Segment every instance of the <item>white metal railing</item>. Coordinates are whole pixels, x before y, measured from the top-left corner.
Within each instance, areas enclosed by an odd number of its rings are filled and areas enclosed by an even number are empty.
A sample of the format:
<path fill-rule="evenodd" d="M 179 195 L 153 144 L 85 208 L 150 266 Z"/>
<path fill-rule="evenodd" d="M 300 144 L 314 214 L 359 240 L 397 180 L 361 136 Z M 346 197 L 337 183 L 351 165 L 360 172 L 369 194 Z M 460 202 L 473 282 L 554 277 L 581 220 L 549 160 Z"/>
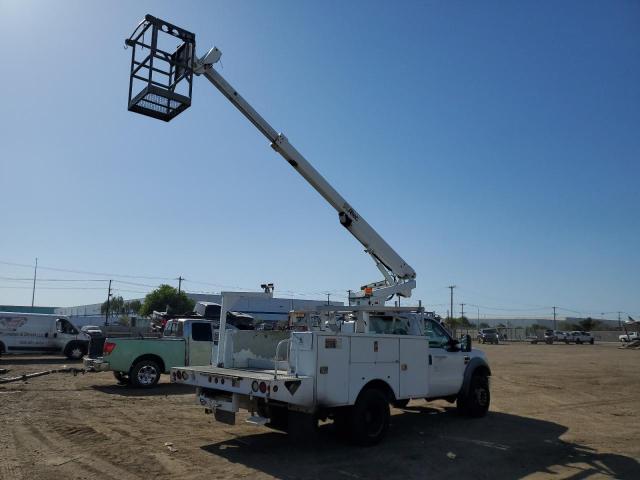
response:
<path fill-rule="evenodd" d="M 285 339 L 283 339 L 279 341 L 276 347 L 275 355 L 274 360 L 274 379 L 276 379 L 277 381 L 278 375 L 278 368 L 279 362 L 282 361 L 278 359 L 278 355 L 280 348 L 282 344 L 289 343 L 290 345 L 291 339 L 289 338 Z M 287 350 L 286 359 L 287 365 L 289 362 L 289 353 L 290 349 L 288 347 Z"/>

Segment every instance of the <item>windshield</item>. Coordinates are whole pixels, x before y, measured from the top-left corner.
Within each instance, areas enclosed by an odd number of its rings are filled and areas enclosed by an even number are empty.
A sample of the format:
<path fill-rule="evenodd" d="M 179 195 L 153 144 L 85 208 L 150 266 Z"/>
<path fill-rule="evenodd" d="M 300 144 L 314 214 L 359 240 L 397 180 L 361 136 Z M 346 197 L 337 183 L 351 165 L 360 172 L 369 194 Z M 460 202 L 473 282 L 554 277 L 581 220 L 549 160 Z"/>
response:
<path fill-rule="evenodd" d="M 483 329 L 482 332 L 485 333 L 491 334 L 496 333 L 497 333 L 496 329 Z"/>
<path fill-rule="evenodd" d="M 447 346 L 451 340 L 451 338 L 442 326 L 434 321 L 430 320 L 426 322 L 425 329 L 425 334 L 427 337 L 429 342 L 429 346 L 433 348 L 441 348 Z"/>

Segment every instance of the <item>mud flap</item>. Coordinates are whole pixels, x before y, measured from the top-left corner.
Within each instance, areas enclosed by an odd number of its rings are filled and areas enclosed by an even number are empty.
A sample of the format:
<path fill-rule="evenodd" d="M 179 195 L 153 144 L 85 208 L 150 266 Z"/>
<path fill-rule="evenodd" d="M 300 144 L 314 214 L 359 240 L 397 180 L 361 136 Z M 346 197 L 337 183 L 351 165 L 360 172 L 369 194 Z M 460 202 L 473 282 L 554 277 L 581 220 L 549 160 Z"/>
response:
<path fill-rule="evenodd" d="M 217 408 L 216 408 L 214 412 L 214 417 L 216 421 L 230 425 L 235 425 L 236 416 L 235 412 L 231 412 Z"/>

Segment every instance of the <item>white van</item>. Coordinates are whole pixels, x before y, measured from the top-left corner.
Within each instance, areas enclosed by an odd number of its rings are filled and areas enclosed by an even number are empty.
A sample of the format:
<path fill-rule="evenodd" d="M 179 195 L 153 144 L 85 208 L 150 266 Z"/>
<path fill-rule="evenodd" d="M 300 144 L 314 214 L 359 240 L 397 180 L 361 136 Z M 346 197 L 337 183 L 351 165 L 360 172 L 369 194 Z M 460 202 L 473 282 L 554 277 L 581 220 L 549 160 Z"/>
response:
<path fill-rule="evenodd" d="M 64 316 L 13 312 L 0 312 L 0 354 L 27 353 L 62 353 L 71 359 L 80 359 L 87 353 L 90 336 L 86 333 L 81 331 Z"/>

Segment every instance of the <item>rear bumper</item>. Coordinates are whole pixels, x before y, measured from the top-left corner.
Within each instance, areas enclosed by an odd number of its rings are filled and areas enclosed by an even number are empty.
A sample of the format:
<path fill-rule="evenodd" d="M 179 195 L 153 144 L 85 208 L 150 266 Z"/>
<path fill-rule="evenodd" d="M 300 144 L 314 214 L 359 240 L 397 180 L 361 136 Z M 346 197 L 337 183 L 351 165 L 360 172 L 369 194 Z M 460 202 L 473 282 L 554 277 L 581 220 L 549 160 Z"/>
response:
<path fill-rule="evenodd" d="M 86 370 L 95 372 L 108 371 L 109 369 L 109 363 L 103 360 L 103 358 L 95 358 L 83 357 L 83 364 Z"/>

